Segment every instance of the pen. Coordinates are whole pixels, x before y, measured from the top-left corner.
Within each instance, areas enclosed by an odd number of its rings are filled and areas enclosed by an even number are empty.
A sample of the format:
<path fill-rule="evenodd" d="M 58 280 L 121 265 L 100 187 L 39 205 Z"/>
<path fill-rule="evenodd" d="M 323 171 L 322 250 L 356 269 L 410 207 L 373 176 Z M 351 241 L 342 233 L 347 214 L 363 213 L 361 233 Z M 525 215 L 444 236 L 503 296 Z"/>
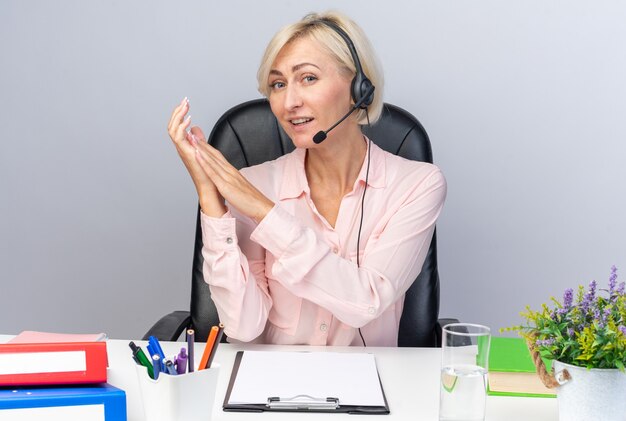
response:
<path fill-rule="evenodd" d="M 205 368 L 210 368 L 220 342 L 223 335 L 224 326 L 221 322 L 218 327 L 218 331 L 216 339 L 211 350 L 207 364 Z"/>
<path fill-rule="evenodd" d="M 157 380 L 162 369 L 161 359 L 160 359 L 159 355 L 153 355 L 152 358 L 153 364 L 154 380 Z"/>
<path fill-rule="evenodd" d="M 154 349 L 153 348 L 151 343 L 148 343 L 146 347 L 147 347 L 148 352 L 151 358 L 154 355 L 158 355 Z"/>
<path fill-rule="evenodd" d="M 176 358 L 176 365 L 177 373 L 179 374 L 183 374 L 186 372 L 188 356 L 186 350 L 186 348 L 182 347 L 179 353 Z"/>
<path fill-rule="evenodd" d="M 153 365 L 147 357 L 141 348 L 136 345 L 132 340 L 129 345 L 133 353 L 133 357 L 138 361 L 138 363 L 146 368 L 150 377 L 154 379 Z"/>
<path fill-rule="evenodd" d="M 164 364 L 166 373 L 172 375 L 176 375 L 178 374 L 171 359 L 166 359 Z"/>
<path fill-rule="evenodd" d="M 164 355 L 162 358 L 156 350 L 154 344 L 155 343 L 149 343 L 147 346 L 148 354 L 149 352 L 150 358 L 151 358 L 155 356 L 159 356 L 159 359 L 161 360 L 161 364 L 160 366 L 162 372 L 165 368 L 163 363 Z"/>
<path fill-rule="evenodd" d="M 187 332 L 187 344 L 188 366 L 188 372 L 190 373 L 194 371 L 194 351 L 195 333 L 194 329 L 188 329 Z"/>
<path fill-rule="evenodd" d="M 213 326 L 210 331 L 199 366 L 198 365 L 198 370 L 202 370 L 206 368 L 208 363 L 209 357 L 215 342 L 219 330 L 219 326 Z"/>
<path fill-rule="evenodd" d="M 153 336 L 149 336 L 149 342 L 151 345 L 153 352 L 160 357 L 160 360 L 163 361 L 165 360 L 165 356 L 159 342 L 157 338 Z"/>

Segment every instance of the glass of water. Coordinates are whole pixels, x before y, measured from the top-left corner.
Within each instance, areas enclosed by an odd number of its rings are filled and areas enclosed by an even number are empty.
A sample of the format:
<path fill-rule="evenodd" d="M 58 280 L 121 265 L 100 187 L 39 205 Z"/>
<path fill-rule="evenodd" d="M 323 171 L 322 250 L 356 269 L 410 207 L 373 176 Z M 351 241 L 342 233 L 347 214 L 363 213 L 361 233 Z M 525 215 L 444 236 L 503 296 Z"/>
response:
<path fill-rule="evenodd" d="M 439 421 L 484 421 L 485 415 L 490 329 L 482 325 L 463 323 L 455 323 L 444 326 L 442 341 L 442 360 L 440 392 L 440 402 Z"/>

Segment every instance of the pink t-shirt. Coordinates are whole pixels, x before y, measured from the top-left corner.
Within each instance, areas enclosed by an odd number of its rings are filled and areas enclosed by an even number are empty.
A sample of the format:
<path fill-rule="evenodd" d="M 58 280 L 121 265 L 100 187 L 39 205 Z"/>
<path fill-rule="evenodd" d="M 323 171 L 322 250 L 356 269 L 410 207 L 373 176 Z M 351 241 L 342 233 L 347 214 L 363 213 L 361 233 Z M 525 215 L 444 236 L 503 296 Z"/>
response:
<path fill-rule="evenodd" d="M 363 345 L 357 328 L 360 328 L 367 346 L 396 346 L 405 292 L 421 271 L 446 194 L 446 182 L 440 170 L 432 164 L 408 160 L 386 152 L 371 142 L 371 159 L 360 244 L 360 268 L 356 256 L 362 194 L 365 184 L 367 162 L 366 158 L 352 191 L 342 199 L 334 229 L 318 212 L 311 198 L 304 167 L 306 150 L 298 149 L 275 160 L 241 170 L 242 174 L 276 205 L 259 224 L 231 209 L 221 218 L 212 218 L 202 214 L 204 274 L 229 340 L 264 343 L 326 345 Z"/>

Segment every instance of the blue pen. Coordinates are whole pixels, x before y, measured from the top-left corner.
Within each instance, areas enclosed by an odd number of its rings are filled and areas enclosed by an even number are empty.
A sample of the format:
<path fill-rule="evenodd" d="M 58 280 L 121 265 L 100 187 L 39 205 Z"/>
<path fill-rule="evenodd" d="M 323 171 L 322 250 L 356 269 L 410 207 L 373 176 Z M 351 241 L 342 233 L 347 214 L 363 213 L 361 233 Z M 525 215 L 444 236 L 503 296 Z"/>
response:
<path fill-rule="evenodd" d="M 162 371 L 162 366 L 160 357 L 158 355 L 154 355 L 152 356 L 153 368 L 154 376 L 154 380 L 157 380 L 161 371 Z"/>
<path fill-rule="evenodd" d="M 165 355 L 163 351 L 157 338 L 153 336 L 149 336 L 149 342 L 152 346 L 153 351 L 160 357 L 161 361 L 165 361 Z"/>
<path fill-rule="evenodd" d="M 171 375 L 176 375 L 178 374 L 174 366 L 174 364 L 172 360 L 170 359 L 166 359 L 165 362 L 164 366 L 165 368 L 164 372 Z"/>

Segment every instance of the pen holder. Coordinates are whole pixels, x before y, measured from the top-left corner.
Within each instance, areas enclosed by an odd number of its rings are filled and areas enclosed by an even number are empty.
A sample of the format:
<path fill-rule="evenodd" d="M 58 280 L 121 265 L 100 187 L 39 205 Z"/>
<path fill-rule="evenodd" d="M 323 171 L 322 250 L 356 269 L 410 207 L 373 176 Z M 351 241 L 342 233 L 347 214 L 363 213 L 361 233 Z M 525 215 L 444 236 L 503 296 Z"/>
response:
<path fill-rule="evenodd" d="M 213 364 L 212 368 L 184 374 L 176 375 L 160 374 L 157 380 L 151 379 L 145 367 L 137 364 L 136 369 L 146 421 L 201 421 L 211 420 L 219 371 L 219 364 Z"/>

